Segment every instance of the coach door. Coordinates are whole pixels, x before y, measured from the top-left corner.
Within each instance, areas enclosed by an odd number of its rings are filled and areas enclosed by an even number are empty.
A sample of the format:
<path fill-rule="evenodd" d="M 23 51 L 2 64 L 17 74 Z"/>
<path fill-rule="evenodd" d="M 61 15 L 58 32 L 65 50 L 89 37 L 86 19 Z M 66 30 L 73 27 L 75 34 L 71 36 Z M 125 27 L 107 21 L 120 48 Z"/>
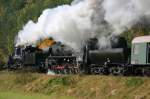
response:
<path fill-rule="evenodd" d="M 150 43 L 148 43 L 147 46 L 147 64 L 150 64 Z"/>

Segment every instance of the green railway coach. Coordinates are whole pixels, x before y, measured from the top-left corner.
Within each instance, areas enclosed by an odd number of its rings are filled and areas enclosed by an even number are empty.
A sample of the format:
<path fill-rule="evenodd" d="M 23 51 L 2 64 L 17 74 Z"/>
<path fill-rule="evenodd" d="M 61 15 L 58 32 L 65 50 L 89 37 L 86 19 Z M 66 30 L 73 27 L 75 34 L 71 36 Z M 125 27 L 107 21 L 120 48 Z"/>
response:
<path fill-rule="evenodd" d="M 139 36 L 141 37 L 137 37 L 133 39 L 132 43 L 131 58 L 131 64 L 144 65 L 149 65 L 150 63 L 150 36 Z"/>

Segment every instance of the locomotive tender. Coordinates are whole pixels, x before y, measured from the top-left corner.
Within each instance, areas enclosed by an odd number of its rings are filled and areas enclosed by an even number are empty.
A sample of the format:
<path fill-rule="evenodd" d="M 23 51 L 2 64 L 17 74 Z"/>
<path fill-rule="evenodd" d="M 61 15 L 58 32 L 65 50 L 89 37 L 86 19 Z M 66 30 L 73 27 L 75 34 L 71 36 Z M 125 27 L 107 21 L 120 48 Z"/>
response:
<path fill-rule="evenodd" d="M 88 40 L 83 48 L 82 54 L 82 58 L 80 61 L 78 54 L 74 53 L 73 49 L 59 42 L 48 43 L 48 48 L 46 52 L 41 49 L 44 45 L 40 45 L 40 47 L 35 47 L 29 46 L 25 48 L 17 47 L 14 53 L 9 57 L 8 66 L 10 68 L 14 68 L 12 69 L 31 67 L 35 68 L 36 70 L 43 71 L 50 71 L 56 74 L 75 74 L 79 73 L 90 74 L 102 74 L 109 75 L 107 74 L 120 75 L 145 75 L 149 76 L 150 74 L 150 36 L 140 36 L 142 37 L 137 37 L 133 39 L 132 44 L 132 49 L 128 48 L 126 40 L 122 37 L 117 37 L 118 41 L 117 43 L 112 41 L 111 48 L 99 49 L 97 45 L 98 45 L 98 41 L 96 38 L 92 38 Z M 51 40 L 53 39 L 48 39 Z"/>

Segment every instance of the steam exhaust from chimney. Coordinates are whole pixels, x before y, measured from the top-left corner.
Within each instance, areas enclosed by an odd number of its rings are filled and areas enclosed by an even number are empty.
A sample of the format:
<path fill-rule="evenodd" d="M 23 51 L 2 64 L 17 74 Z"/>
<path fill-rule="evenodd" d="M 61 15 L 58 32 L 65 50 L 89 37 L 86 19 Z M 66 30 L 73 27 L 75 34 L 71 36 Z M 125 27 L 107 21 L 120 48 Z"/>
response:
<path fill-rule="evenodd" d="M 76 50 L 78 50 L 83 46 L 83 42 L 92 37 L 97 37 L 99 40 L 99 46 L 102 47 L 106 47 L 110 45 L 110 41 L 109 39 L 117 35 L 119 35 L 123 32 L 131 28 L 138 23 L 143 21 L 141 20 L 144 16 L 146 19 L 150 19 L 150 1 L 148 0 L 95 0 L 75 0 L 70 4 L 72 5 L 62 5 L 55 8 L 50 9 L 45 9 L 38 19 L 38 21 L 34 22 L 31 20 L 24 26 L 22 30 L 20 30 L 17 36 L 16 41 L 16 46 L 24 45 L 25 46 L 29 44 L 30 45 L 37 44 L 38 41 L 42 39 L 47 39 L 45 38 L 53 37 L 56 41 L 60 41 L 70 46 Z"/>

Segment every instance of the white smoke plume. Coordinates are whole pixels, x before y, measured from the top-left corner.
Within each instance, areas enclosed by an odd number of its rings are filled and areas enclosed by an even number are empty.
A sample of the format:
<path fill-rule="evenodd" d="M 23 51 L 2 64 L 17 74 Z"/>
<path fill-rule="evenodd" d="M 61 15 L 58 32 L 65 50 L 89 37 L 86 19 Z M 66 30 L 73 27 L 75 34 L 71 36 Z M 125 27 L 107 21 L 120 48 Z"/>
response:
<path fill-rule="evenodd" d="M 139 0 L 114 0 L 116 1 L 109 0 L 105 0 L 103 3 L 103 7 L 105 10 L 105 18 L 104 18 L 112 27 L 114 31 L 114 33 L 118 33 L 119 34 L 126 30 L 126 29 L 130 29 L 132 26 L 138 24 L 136 23 L 143 21 L 141 20 L 144 16 L 145 17 L 149 18 L 150 16 L 150 8 L 149 4 L 150 6 L 150 1 L 148 0 L 143 0 L 145 1 Z"/>
<path fill-rule="evenodd" d="M 150 1 L 148 0 L 95 0 L 74 0 L 71 5 L 64 5 L 51 9 L 47 9 L 43 11 L 43 12 L 38 19 L 39 20 L 35 23 L 30 20 L 23 28 L 23 29 L 19 31 L 16 41 L 16 46 L 23 45 L 32 44 L 36 44 L 39 40 L 44 39 L 49 37 L 53 37 L 55 40 L 60 41 L 66 44 L 71 46 L 72 48 L 77 49 L 81 48 L 83 42 L 92 37 L 98 37 L 99 39 L 99 43 L 100 47 L 109 46 L 110 43 L 108 39 L 115 35 L 119 35 L 124 31 L 131 28 L 137 23 L 142 21 L 141 19 L 144 17 L 148 19 L 150 19 L 150 9 L 149 11 L 150 5 Z"/>

